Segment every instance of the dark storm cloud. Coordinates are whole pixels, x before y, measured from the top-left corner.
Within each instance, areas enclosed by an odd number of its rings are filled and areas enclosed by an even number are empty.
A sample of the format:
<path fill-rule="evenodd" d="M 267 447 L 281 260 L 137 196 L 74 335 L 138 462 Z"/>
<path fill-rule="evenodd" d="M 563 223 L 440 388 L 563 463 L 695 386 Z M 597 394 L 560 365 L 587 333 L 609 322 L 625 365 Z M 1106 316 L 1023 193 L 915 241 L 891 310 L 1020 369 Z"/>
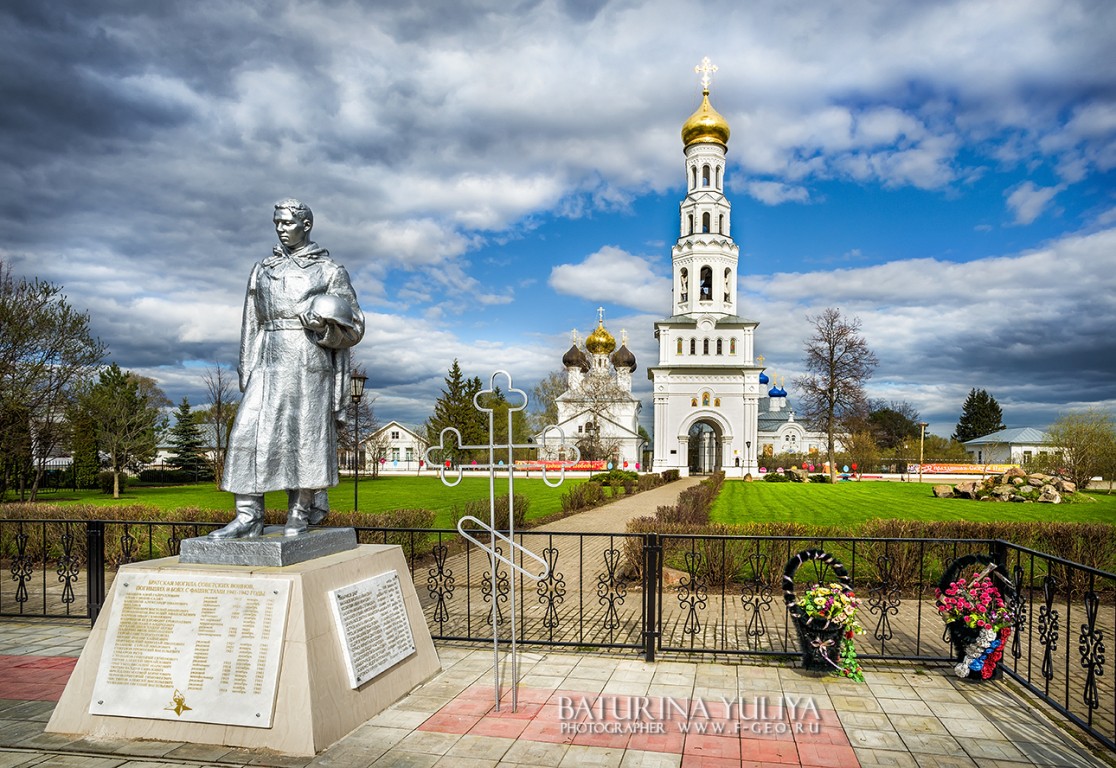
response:
<path fill-rule="evenodd" d="M 631 196 L 677 184 L 679 93 L 693 97 L 695 50 L 677 21 L 684 17 L 715 32 L 699 42 L 723 52 L 717 95 L 734 128 L 733 169 L 749 193 L 768 201 L 810 199 L 810 182 L 837 178 L 870 185 L 948 189 L 981 163 L 1036 164 L 1056 157 L 1067 178 L 1116 166 L 1110 52 L 1114 17 L 1105 4 L 859 3 L 832 8 L 812 4 L 628 2 L 581 0 L 389 2 L 162 2 L 9 0 L 0 7 L 0 201 L 9 222 L 0 256 L 22 273 L 62 283 L 76 305 L 87 308 L 116 361 L 185 386 L 187 360 L 233 362 L 247 270 L 272 247 L 271 203 L 290 194 L 308 201 L 319 215 L 315 237 L 349 268 L 358 290 L 387 332 L 370 337 L 364 357 L 399 400 L 429 401 L 452 358 L 519 364 L 543 375 L 555 366 L 543 342 L 506 345 L 474 338 L 460 319 L 516 295 L 511 285 L 482 285 L 464 256 L 534 216 L 573 216 L 621 207 Z M 1059 301 L 1064 336 L 1037 309 L 1050 303 L 1033 296 L 1011 311 L 1015 324 L 972 339 L 974 310 L 958 305 L 939 338 L 924 339 L 919 326 L 943 327 L 928 298 L 909 328 L 892 328 L 896 377 L 944 376 L 958 366 L 992 376 L 1026 375 L 1028 361 L 1049 359 L 1080 373 L 1082 391 L 1104 394 L 1110 366 L 1090 360 L 1090 349 L 1111 356 L 1111 343 L 1071 301 Z M 768 318 L 802 314 L 803 304 L 783 300 L 775 280 Z M 642 312 L 657 289 L 650 280 L 631 299 Z M 575 262 L 609 245 L 603 241 L 562 259 Z M 552 297 L 539 293 L 525 299 L 530 313 Z M 864 280 L 864 307 L 879 286 Z M 919 359 L 903 351 L 918 344 L 929 351 Z M 389 277 L 408 289 L 387 295 Z M 1052 181 L 1032 190 L 1050 200 Z M 953 286 L 947 264 L 934 271 Z M 1032 360 L 1012 329 L 1038 353 Z"/>

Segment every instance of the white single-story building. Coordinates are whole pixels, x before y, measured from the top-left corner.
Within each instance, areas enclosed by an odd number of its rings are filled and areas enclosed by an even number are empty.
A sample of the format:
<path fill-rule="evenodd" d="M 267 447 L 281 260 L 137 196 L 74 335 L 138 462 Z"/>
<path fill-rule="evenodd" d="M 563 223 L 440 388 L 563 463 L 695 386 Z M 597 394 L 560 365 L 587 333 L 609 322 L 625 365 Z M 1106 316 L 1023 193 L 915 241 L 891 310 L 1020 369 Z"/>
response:
<path fill-rule="evenodd" d="M 963 446 L 976 464 L 1017 464 L 1024 467 L 1040 454 L 1057 452 L 1057 448 L 1050 444 L 1047 433 L 1038 429 L 1028 427 L 1022 428 L 1006 429 L 964 442 Z"/>

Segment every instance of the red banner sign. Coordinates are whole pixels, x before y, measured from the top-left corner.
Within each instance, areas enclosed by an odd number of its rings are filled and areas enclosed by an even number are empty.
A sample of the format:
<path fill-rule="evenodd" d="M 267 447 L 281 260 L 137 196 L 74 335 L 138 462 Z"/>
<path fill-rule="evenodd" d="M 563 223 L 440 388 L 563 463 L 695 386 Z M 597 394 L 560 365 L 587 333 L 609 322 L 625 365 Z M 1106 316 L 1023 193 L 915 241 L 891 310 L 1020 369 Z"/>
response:
<path fill-rule="evenodd" d="M 595 461 L 564 462 L 558 461 L 532 461 L 518 460 L 514 463 L 517 469 L 530 470 L 536 469 L 541 470 L 556 471 L 564 469 L 568 471 L 604 471 L 607 467 L 607 462 L 603 460 Z"/>

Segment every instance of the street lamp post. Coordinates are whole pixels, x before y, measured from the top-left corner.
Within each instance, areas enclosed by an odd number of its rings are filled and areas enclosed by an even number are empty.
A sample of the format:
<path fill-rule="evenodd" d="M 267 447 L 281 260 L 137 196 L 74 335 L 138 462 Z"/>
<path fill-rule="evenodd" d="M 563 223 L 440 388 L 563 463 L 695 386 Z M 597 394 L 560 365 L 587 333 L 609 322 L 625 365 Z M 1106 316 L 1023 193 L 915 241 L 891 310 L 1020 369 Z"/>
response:
<path fill-rule="evenodd" d="M 354 448 L 354 512 L 358 511 L 358 490 L 360 458 L 359 453 L 360 438 L 359 433 L 359 408 L 363 395 L 367 377 L 354 371 L 351 375 L 350 384 L 350 393 L 354 406 L 353 434 Z"/>
<path fill-rule="evenodd" d="M 920 443 L 919 466 L 919 482 L 922 483 L 922 470 L 924 454 L 924 445 L 925 431 L 928 424 L 927 422 L 919 422 L 920 430 Z"/>
<path fill-rule="evenodd" d="M 745 443 L 746 448 L 745 455 L 745 462 L 744 474 L 746 475 L 751 473 L 750 462 L 751 462 L 750 453 L 751 445 L 751 441 L 747 440 Z"/>

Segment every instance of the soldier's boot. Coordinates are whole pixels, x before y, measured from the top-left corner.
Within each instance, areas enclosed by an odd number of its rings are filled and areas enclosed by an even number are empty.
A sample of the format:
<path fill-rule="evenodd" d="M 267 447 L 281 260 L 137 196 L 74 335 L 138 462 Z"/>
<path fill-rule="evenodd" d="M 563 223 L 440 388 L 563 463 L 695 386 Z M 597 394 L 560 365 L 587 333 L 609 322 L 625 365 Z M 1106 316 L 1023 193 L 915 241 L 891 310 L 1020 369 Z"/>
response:
<path fill-rule="evenodd" d="M 314 503 L 315 495 L 319 489 L 290 489 L 288 493 L 288 516 L 284 532 L 285 536 L 296 536 L 305 532 L 308 528 L 311 517 L 314 513 Z"/>
<path fill-rule="evenodd" d="M 327 488 L 315 491 L 312 504 L 308 518 L 309 525 L 317 525 L 321 523 L 329 513 L 330 509 Z"/>
<path fill-rule="evenodd" d="M 235 494 L 235 500 L 237 515 L 233 520 L 222 528 L 208 534 L 208 538 L 215 539 L 252 538 L 260 535 L 264 526 L 264 499 L 263 494 Z"/>

